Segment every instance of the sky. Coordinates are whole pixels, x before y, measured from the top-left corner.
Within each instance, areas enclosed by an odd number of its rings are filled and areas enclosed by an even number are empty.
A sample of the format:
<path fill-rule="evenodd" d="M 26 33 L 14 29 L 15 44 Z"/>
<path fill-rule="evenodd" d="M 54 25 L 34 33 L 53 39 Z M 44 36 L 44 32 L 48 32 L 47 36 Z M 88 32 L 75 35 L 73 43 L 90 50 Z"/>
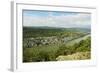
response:
<path fill-rule="evenodd" d="M 77 27 L 86 28 L 90 28 L 91 24 L 91 14 L 90 13 L 86 13 L 74 12 L 67 12 L 53 11 L 43 11 L 29 10 L 23 10 L 23 26 L 36 27 L 41 26 L 56 27 L 61 27 L 68 28 Z"/>

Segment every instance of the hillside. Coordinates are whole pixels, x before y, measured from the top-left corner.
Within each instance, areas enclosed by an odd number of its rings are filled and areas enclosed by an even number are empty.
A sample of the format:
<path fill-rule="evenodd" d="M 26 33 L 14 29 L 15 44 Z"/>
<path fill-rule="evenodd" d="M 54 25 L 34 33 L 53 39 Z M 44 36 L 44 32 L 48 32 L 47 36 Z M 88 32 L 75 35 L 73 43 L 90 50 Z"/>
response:
<path fill-rule="evenodd" d="M 70 36 L 70 32 L 72 34 L 77 34 L 75 35 L 79 34 L 77 35 L 82 34 L 86 33 L 84 34 L 89 33 L 90 33 L 90 29 L 84 28 L 61 28 L 53 27 L 49 27 L 43 26 L 45 27 L 23 27 L 23 38 L 37 37 L 45 37 L 56 36 L 60 36 L 66 34 L 68 36 Z"/>

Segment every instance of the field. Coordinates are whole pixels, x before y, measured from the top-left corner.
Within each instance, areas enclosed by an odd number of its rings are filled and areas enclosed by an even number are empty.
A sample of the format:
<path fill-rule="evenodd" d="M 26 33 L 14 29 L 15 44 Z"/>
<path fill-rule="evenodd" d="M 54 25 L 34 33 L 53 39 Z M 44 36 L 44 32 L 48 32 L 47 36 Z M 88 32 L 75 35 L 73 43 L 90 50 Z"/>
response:
<path fill-rule="evenodd" d="M 88 28 L 65 28 L 49 27 L 46 26 L 42 27 L 23 27 L 23 61 L 24 63 L 29 62 L 34 62 L 55 61 L 76 60 L 81 60 L 90 59 L 91 57 L 91 36 L 90 29 Z"/>

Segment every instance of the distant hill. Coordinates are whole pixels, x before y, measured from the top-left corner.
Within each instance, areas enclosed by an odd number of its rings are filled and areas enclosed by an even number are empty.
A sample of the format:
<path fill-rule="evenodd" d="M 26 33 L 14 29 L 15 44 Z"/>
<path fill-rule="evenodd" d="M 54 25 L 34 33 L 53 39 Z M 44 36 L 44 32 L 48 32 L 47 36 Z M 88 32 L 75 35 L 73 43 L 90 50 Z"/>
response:
<path fill-rule="evenodd" d="M 77 33 L 75 32 L 82 33 L 90 33 L 91 30 L 88 28 L 64 28 L 60 27 L 62 28 L 58 27 L 51 27 L 43 26 L 41 27 L 23 27 L 23 36 L 26 37 L 35 37 L 42 36 L 40 37 L 47 36 L 60 36 L 62 33 L 62 35 L 66 33 L 68 33 L 69 36 L 70 34 L 71 33 Z"/>
<path fill-rule="evenodd" d="M 66 31 L 64 30 L 69 31 L 76 31 L 87 32 L 91 32 L 91 29 L 89 28 L 78 28 L 80 27 L 69 28 L 57 27 L 50 27 L 46 26 L 36 27 L 25 27 L 24 25 L 23 29 L 27 30 L 31 29 L 29 30 L 42 29 L 49 29 L 56 30 L 60 30 L 64 31 L 62 30 Z"/>

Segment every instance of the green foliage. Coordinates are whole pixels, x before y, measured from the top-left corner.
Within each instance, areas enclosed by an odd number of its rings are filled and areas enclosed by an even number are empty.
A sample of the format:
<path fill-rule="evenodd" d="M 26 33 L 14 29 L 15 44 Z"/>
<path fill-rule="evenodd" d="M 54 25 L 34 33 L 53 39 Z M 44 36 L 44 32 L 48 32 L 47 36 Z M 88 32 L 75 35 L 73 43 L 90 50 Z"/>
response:
<path fill-rule="evenodd" d="M 75 44 L 71 46 L 67 46 L 66 44 L 63 44 L 60 46 L 51 45 L 53 46 L 47 46 L 43 47 L 43 46 L 36 48 L 38 47 L 34 48 L 36 47 L 32 48 L 24 49 L 23 56 L 23 62 L 32 62 L 47 61 L 56 61 L 56 58 L 61 55 L 65 56 L 63 55 L 69 55 L 79 52 L 85 52 L 90 51 L 91 45 L 91 41 L 89 36 L 86 40 L 83 40 L 78 43 L 75 43 Z"/>
<path fill-rule="evenodd" d="M 68 36 L 66 37 L 70 36 L 69 37 L 75 36 L 73 37 L 77 36 L 81 36 L 80 37 L 85 35 L 86 33 L 84 32 L 89 31 L 91 30 L 87 29 L 84 29 L 80 28 L 82 29 L 76 28 L 77 29 L 73 28 L 66 28 L 68 29 L 64 28 L 60 28 L 48 27 L 23 27 L 23 38 L 28 38 L 35 37 L 33 38 L 38 37 L 44 37 L 44 36 L 46 37 L 55 36 L 61 37 Z"/>
<path fill-rule="evenodd" d="M 91 49 L 91 41 L 89 36 L 86 40 L 83 40 L 78 43 L 73 44 L 75 45 L 69 46 L 63 45 L 59 47 L 59 50 L 57 52 L 57 56 L 62 55 L 68 55 L 78 52 L 84 52 L 92 50 Z"/>
<path fill-rule="evenodd" d="M 90 39 L 92 38 L 89 37 L 85 40 L 80 41 L 79 46 L 76 50 L 76 51 L 80 52 L 83 51 L 81 52 L 85 51 L 83 52 L 87 51 L 90 51 L 91 49 L 90 50 L 91 46 L 91 40 Z"/>
<path fill-rule="evenodd" d="M 24 51 L 23 58 L 23 62 L 31 62 L 29 61 L 33 62 L 46 61 L 55 61 L 56 59 L 56 58 L 55 54 L 58 48 L 58 47 L 59 46 L 55 45 L 50 46 L 52 45 L 48 45 L 46 46 L 41 46 L 30 48 L 23 49 Z M 30 59 L 31 59 L 31 60 L 30 61 Z"/>
<path fill-rule="evenodd" d="M 74 53 L 73 52 L 72 47 L 71 49 L 68 45 L 68 47 L 64 44 L 62 45 L 61 45 L 56 53 L 56 57 L 60 55 L 66 55 Z"/>
<path fill-rule="evenodd" d="M 56 28 L 35 28 L 31 27 L 33 28 L 29 27 L 28 29 L 28 27 L 24 27 L 23 30 L 23 40 L 26 39 L 26 40 L 22 42 L 25 43 L 27 42 L 27 44 L 23 44 L 29 46 L 27 47 L 23 47 L 23 62 L 33 62 L 48 61 L 56 61 L 56 58 L 60 56 L 61 55 L 65 56 L 67 55 L 71 55 L 78 52 L 90 52 L 91 50 L 91 39 L 89 36 L 88 38 L 77 43 L 74 42 L 74 45 L 73 43 L 69 43 L 72 45 L 68 45 L 69 41 L 73 40 L 80 37 L 84 36 L 88 33 L 84 33 L 83 30 L 79 29 L 82 31 L 72 29 Z M 42 45 L 41 45 L 40 41 L 44 39 L 44 40 L 47 39 L 43 37 L 51 37 L 53 36 L 57 36 L 55 37 L 59 40 L 58 41 L 66 37 L 68 37 L 72 38 L 72 39 L 64 43 L 60 42 L 62 43 L 57 42 L 56 44 Z M 40 45 L 36 46 L 34 46 L 30 47 L 30 44 L 33 44 L 31 42 L 35 41 L 33 40 L 32 39 L 30 43 L 30 40 L 27 39 L 32 38 L 36 39 L 38 36 L 38 45 L 40 42 Z"/>

